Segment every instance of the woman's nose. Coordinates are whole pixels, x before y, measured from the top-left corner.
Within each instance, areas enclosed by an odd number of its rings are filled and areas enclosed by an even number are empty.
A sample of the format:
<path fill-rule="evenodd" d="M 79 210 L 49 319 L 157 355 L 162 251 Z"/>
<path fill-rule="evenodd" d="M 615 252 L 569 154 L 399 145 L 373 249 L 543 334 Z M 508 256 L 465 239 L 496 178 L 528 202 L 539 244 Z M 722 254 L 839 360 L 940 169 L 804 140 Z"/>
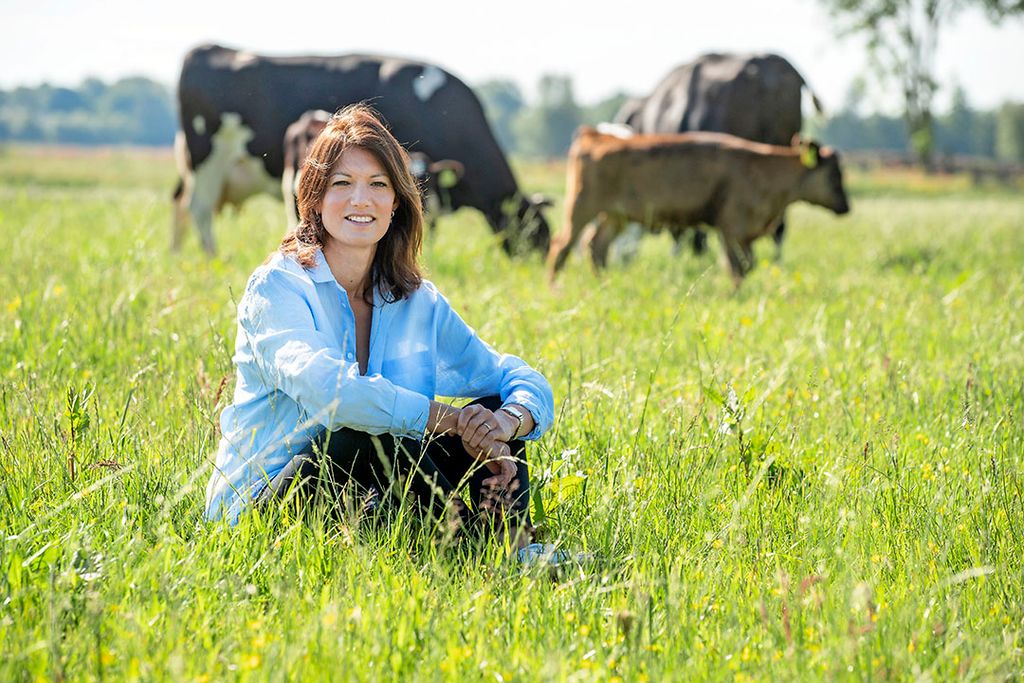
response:
<path fill-rule="evenodd" d="M 361 206 L 369 204 L 370 198 L 369 188 L 365 185 L 358 182 L 354 187 L 351 197 L 352 204 Z"/>

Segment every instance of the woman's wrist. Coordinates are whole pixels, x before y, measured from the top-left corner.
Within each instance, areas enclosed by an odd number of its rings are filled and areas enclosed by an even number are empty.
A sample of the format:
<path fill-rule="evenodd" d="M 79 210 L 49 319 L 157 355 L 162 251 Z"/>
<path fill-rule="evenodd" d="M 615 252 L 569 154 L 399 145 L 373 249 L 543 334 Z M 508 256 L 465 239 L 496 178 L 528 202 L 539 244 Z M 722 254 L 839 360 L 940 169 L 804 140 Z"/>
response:
<path fill-rule="evenodd" d="M 530 433 L 534 428 L 536 423 L 532 415 L 528 409 L 521 405 L 517 404 L 508 404 L 501 407 L 498 412 L 506 414 L 513 421 L 514 425 L 510 432 L 510 439 L 520 438 Z"/>
<path fill-rule="evenodd" d="M 495 422 L 498 422 L 496 433 L 500 435 L 500 439 L 504 441 L 510 441 L 516 438 L 519 427 L 519 420 L 507 411 L 500 408 L 493 413 Z"/>
<path fill-rule="evenodd" d="M 433 400 L 430 403 L 430 409 L 428 418 L 427 431 L 428 434 L 440 435 L 450 433 L 455 433 L 457 428 L 460 409 L 454 406 Z"/>

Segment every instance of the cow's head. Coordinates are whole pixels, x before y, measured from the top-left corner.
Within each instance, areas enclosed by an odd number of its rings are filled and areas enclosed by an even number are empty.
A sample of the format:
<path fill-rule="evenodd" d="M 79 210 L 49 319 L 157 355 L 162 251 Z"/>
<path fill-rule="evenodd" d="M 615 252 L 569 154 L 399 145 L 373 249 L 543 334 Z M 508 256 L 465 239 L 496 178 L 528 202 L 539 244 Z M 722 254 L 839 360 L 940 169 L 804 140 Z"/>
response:
<path fill-rule="evenodd" d="M 432 221 L 438 216 L 450 213 L 453 209 L 452 190 L 458 185 L 465 173 L 464 165 L 457 160 L 445 159 L 438 161 L 433 161 L 423 152 L 409 152 L 409 169 L 421 191 L 424 209 L 430 216 Z"/>
<path fill-rule="evenodd" d="M 829 147 L 823 147 L 813 140 L 805 140 L 794 138 L 794 146 L 799 154 L 800 161 L 806 169 L 800 188 L 800 198 L 833 211 L 839 216 L 849 212 L 849 203 L 843 183 L 839 154 Z"/>
<path fill-rule="evenodd" d="M 550 229 L 542 210 L 553 205 L 552 201 L 543 195 L 535 194 L 528 197 L 518 194 L 502 202 L 497 220 L 493 222 L 496 232 L 503 237 L 503 248 L 511 255 L 524 253 L 532 248 L 545 254 L 550 246 Z"/>

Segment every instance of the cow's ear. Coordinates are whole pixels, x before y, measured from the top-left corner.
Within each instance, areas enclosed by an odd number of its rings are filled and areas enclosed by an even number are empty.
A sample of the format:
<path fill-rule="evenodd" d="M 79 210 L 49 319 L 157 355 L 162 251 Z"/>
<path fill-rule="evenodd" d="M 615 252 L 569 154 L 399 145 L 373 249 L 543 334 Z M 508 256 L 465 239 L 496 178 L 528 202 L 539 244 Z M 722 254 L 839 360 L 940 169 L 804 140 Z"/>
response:
<path fill-rule="evenodd" d="M 803 165 L 809 169 L 813 169 L 818 165 L 819 159 L 819 145 L 815 142 L 811 141 L 805 144 L 801 144 L 801 151 L 800 158 Z"/>

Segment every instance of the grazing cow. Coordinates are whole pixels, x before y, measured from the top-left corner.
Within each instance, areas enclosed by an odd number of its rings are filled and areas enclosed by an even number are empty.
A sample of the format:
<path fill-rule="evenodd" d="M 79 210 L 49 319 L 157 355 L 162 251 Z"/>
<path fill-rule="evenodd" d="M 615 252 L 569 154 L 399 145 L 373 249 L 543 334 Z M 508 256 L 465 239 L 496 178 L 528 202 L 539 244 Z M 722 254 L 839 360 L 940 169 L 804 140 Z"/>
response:
<path fill-rule="evenodd" d="M 737 285 L 753 265 L 752 242 L 772 230 L 787 205 L 800 199 L 844 215 L 849 209 L 837 152 L 795 139 L 791 147 L 770 146 L 719 133 L 697 133 L 624 137 L 604 134 L 592 128 L 581 128 L 570 149 L 566 185 L 566 217 L 561 232 L 553 239 L 548 258 L 549 277 L 552 282 L 587 223 L 598 221 L 597 231 L 590 248 L 595 267 L 604 267 L 610 243 L 630 221 L 675 231 L 703 224 L 720 230 L 726 262 Z"/>
<path fill-rule="evenodd" d="M 720 132 L 771 145 L 787 146 L 802 127 L 802 91 L 806 86 L 818 113 L 822 111 L 821 104 L 801 75 L 785 58 L 775 54 L 717 54 L 711 53 L 677 67 L 662 79 L 649 96 L 626 101 L 614 118 L 615 122 L 625 124 L 642 134 L 682 133 L 696 131 Z M 703 252 L 707 237 L 699 229 L 694 236 L 694 251 Z M 781 220 L 773 236 L 780 255 L 785 226 Z"/>
<path fill-rule="evenodd" d="M 370 102 L 386 120 L 399 142 L 434 159 L 452 159 L 462 164 L 465 174 L 460 182 L 447 190 L 452 211 L 466 205 L 481 211 L 509 254 L 526 245 L 545 251 L 549 243 L 549 229 L 541 210 L 544 203 L 523 195 L 485 117 L 477 96 L 460 80 L 435 65 L 389 57 L 353 55 L 324 57 L 268 57 L 208 44 L 194 49 L 185 56 L 178 88 L 179 121 L 183 135 L 178 167 L 182 175 L 173 244 L 181 244 L 185 207 L 198 228 L 203 247 L 212 254 L 215 249 L 212 227 L 213 213 L 226 196 L 237 202 L 258 191 L 279 192 L 284 168 L 283 141 L 287 127 L 304 112 L 317 109 L 333 111 L 354 102 Z"/>
<path fill-rule="evenodd" d="M 410 169 L 418 184 L 421 193 L 423 206 L 431 233 L 436 230 L 436 222 L 438 217 L 452 212 L 451 192 L 465 174 L 464 166 L 459 161 L 448 159 L 433 161 L 422 152 L 411 152 L 410 157 Z"/>

